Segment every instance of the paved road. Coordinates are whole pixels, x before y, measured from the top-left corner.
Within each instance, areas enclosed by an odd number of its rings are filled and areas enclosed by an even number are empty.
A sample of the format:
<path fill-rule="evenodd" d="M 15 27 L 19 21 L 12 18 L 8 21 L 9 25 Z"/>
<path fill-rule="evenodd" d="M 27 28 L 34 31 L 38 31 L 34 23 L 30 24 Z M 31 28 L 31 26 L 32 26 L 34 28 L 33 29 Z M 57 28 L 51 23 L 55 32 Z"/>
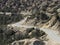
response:
<path fill-rule="evenodd" d="M 50 29 L 40 28 L 42 30 L 47 34 L 48 34 L 48 35 L 52 40 L 57 42 L 60 43 L 60 36 L 55 33 L 53 33 L 55 32 Z M 37 28 L 35 26 L 31 26 L 21 25 L 21 23 L 22 23 L 28 18 L 25 18 L 25 19 L 17 23 L 12 24 L 10 25 L 20 27 L 29 28 L 34 27 Z"/>

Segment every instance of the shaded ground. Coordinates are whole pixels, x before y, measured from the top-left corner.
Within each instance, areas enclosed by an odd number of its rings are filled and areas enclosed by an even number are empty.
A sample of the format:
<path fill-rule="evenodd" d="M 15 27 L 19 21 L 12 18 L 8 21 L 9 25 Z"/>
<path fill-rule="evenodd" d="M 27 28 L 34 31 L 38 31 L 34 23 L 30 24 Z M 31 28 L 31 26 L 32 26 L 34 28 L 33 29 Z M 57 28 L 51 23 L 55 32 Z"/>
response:
<path fill-rule="evenodd" d="M 51 45 L 55 44 L 53 45 L 59 45 L 59 42 L 58 44 L 56 43 L 58 42 L 60 41 L 59 39 L 60 37 L 56 35 L 60 34 L 60 0 L 17 0 L 19 1 L 15 0 L 0 0 L 0 28 L 1 26 L 0 31 L 0 45 Z M 12 24 L 12 25 L 11 27 L 7 26 L 9 27 L 6 26 L 10 24 Z M 31 28 L 34 27 L 38 27 L 37 29 L 35 28 Z M 42 28 L 42 31 L 39 29 L 38 28 Z M 56 41 L 56 42 L 53 40 L 52 40 L 53 39 L 57 40 Z M 54 33 L 52 32 L 57 31 Z M 59 32 L 58 33 L 58 34 L 55 33 Z M 53 38 L 51 39 L 51 38 L 49 37 L 51 37 Z M 48 34 L 49 36 L 47 36 Z M 47 40 L 48 39 L 50 40 Z"/>

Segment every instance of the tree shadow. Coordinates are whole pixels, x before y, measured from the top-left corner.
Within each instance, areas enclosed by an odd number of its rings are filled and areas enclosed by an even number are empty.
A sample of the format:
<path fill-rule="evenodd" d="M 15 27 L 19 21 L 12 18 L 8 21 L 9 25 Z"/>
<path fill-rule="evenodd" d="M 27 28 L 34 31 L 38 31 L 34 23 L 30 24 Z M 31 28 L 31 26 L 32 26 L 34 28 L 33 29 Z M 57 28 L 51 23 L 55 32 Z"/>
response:
<path fill-rule="evenodd" d="M 42 41 L 36 41 L 32 44 L 35 45 L 44 45 L 46 44 Z"/>

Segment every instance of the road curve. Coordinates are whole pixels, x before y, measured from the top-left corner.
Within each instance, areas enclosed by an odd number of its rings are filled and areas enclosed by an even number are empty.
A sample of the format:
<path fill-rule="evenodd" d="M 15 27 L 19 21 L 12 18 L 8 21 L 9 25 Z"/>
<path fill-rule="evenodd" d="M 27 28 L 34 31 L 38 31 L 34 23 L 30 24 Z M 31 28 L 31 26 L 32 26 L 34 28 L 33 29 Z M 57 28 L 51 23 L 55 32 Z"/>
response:
<path fill-rule="evenodd" d="M 60 36 L 55 33 L 53 33 L 55 32 L 50 29 L 40 28 L 42 30 L 47 34 L 48 34 L 48 35 L 52 40 L 57 42 L 60 43 Z M 22 23 L 27 19 L 26 17 L 24 21 L 23 19 L 23 21 L 12 24 L 10 25 L 14 27 L 14 26 L 27 28 L 32 28 L 30 27 L 38 28 L 34 26 L 30 26 L 22 25 L 20 24 Z"/>
<path fill-rule="evenodd" d="M 55 32 L 50 29 L 39 28 L 42 30 L 47 34 L 48 34 L 49 37 L 54 41 L 60 43 L 60 36 L 55 33 L 53 33 Z"/>

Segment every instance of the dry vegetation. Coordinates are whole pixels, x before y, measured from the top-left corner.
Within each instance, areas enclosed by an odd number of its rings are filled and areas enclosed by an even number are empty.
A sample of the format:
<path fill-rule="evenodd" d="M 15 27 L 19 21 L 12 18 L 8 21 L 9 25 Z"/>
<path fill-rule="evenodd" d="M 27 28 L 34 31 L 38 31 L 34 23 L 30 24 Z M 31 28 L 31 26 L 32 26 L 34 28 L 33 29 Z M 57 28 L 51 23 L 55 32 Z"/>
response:
<path fill-rule="evenodd" d="M 56 43 L 53 41 L 52 43 L 52 40 L 47 41 L 47 43 L 43 41 L 46 41 L 47 39 L 46 40 L 47 34 L 45 32 L 41 31 L 39 30 L 41 29 L 27 28 L 29 29 L 25 28 L 11 27 L 7 27 L 8 24 L 10 24 L 18 22 L 26 18 L 27 16 L 27 20 L 22 24 L 25 25 L 31 25 L 44 28 L 49 28 L 54 30 L 58 30 L 56 31 L 60 32 L 60 0 L 0 0 L 1 4 L 0 2 L 0 45 L 53 45 L 53 44 L 56 45 L 60 45 Z M 51 41 L 51 44 L 50 43 Z"/>

